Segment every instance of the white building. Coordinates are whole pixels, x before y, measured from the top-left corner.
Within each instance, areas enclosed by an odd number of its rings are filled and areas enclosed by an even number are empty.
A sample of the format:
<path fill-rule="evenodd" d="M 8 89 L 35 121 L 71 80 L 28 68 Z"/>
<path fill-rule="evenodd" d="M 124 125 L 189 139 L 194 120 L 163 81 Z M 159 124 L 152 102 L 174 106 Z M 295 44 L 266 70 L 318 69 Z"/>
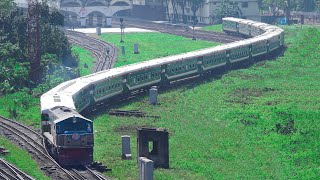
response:
<path fill-rule="evenodd" d="M 214 10 L 218 8 L 220 3 L 220 0 L 204 0 L 204 2 L 197 11 L 196 13 L 196 17 L 197 17 L 199 23 L 207 24 L 211 24 L 215 22 L 218 19 L 214 19 L 215 13 L 214 15 Z M 258 2 L 257 0 L 230 0 L 230 2 L 235 2 L 238 6 L 240 9 L 242 13 L 241 18 L 249 19 L 253 20 L 260 21 Z M 191 3 L 187 2 L 185 9 L 185 14 L 188 22 L 193 22 L 193 13 L 191 9 Z M 182 10 L 180 6 L 176 6 L 176 7 L 180 23 L 182 20 Z M 173 17 L 173 9 L 171 0 L 169 0 L 169 6 L 168 10 L 171 17 Z"/>

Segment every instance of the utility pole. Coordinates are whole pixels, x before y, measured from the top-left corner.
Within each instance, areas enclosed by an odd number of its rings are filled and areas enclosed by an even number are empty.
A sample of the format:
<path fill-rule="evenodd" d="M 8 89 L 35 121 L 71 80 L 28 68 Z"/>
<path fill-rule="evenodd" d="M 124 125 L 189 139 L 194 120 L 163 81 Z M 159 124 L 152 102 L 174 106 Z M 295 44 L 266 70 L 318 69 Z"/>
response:
<path fill-rule="evenodd" d="M 28 31 L 28 56 L 30 63 L 30 68 L 29 77 L 32 82 L 36 84 L 40 83 L 42 71 L 40 64 L 41 62 L 41 50 L 40 23 L 40 5 L 38 1 L 39 0 L 28 0 L 28 25 L 27 23 Z"/>

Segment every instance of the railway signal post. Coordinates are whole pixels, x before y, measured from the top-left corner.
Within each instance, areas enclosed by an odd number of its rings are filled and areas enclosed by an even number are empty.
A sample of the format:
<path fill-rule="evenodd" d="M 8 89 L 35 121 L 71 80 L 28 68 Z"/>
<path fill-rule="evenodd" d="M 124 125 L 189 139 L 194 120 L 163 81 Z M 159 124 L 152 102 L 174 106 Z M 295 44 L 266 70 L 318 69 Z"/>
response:
<path fill-rule="evenodd" d="M 195 18 L 197 17 L 194 17 L 193 22 L 193 35 L 192 40 L 196 40 L 195 35 L 195 27 L 198 22 L 199 21 Z"/>
<path fill-rule="evenodd" d="M 120 18 L 120 24 L 121 34 L 121 38 L 120 43 L 124 43 L 123 38 L 124 30 L 125 26 L 123 20 L 123 18 Z"/>

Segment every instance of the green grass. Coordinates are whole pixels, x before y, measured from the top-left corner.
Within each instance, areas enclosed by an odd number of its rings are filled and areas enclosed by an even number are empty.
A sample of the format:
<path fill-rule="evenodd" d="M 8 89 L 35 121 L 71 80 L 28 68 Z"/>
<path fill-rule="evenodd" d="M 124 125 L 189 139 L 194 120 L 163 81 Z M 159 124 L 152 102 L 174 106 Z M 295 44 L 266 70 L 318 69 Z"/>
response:
<path fill-rule="evenodd" d="M 107 176 L 112 176 L 118 179 L 136 179 L 138 175 L 138 168 L 136 164 L 136 127 L 162 127 L 167 128 L 170 134 L 170 169 L 156 169 L 155 174 L 155 179 L 233 179 L 237 178 L 250 179 L 316 179 L 320 176 L 319 172 L 320 146 L 319 138 L 320 96 L 320 67 L 319 56 L 320 30 L 305 27 L 301 29 L 294 26 L 285 29 L 288 48 L 284 56 L 280 57 L 275 61 L 260 62 L 247 69 L 235 70 L 225 74 L 220 78 L 205 80 L 165 92 L 160 93 L 159 98 L 160 106 L 149 106 L 145 96 L 119 105 L 113 108 L 126 109 L 141 109 L 151 115 L 160 115 L 161 119 L 118 118 L 106 115 L 92 116 L 95 121 L 95 159 L 101 161 L 114 170 Z M 39 123 L 39 98 L 28 98 L 21 94 L 0 96 L 0 103 L 5 105 L 0 107 L 0 114 L 8 116 L 7 107 L 13 105 L 13 99 L 31 101 L 31 105 L 27 108 L 18 103 L 19 110 L 23 116 L 17 118 L 27 124 Z M 124 133 L 131 135 L 133 161 L 121 161 L 121 137 Z M 284 134 L 291 127 L 292 133 Z M 289 123 L 294 120 L 294 126 Z"/>
<path fill-rule="evenodd" d="M 190 39 L 178 36 L 160 33 L 155 32 L 153 33 L 126 33 L 124 37 L 124 43 L 123 43 L 126 52 L 125 55 L 122 55 L 121 50 L 120 38 L 120 34 L 102 34 L 101 39 L 112 43 L 116 45 L 118 49 L 118 60 L 115 67 L 131 64 L 148 60 L 182 53 L 214 46 L 218 45 L 218 43 L 198 40 L 194 41 Z M 134 46 L 135 42 L 139 44 L 139 54 L 134 54 Z"/>
<path fill-rule="evenodd" d="M 40 101 L 39 97 L 35 97 L 26 93 L 27 92 L 17 92 L 17 93 L 0 96 L 0 115 L 8 118 L 15 119 L 29 126 L 33 126 L 35 128 L 40 128 Z M 13 117 L 13 115 L 9 113 L 9 109 L 16 109 L 17 115 L 16 117 Z"/>
<path fill-rule="evenodd" d="M 85 49 L 75 45 L 72 46 L 72 51 L 79 55 L 79 62 L 80 76 L 84 76 L 92 73 L 93 61 L 95 61 L 91 52 Z M 88 66 L 88 68 L 85 68 L 84 65 L 87 64 Z"/>
<path fill-rule="evenodd" d="M 200 28 L 203 30 L 209 31 L 222 32 L 223 31 L 222 28 L 222 24 L 216 24 L 218 25 L 213 25 L 207 26 Z"/>
<path fill-rule="evenodd" d="M 10 163 L 14 165 L 24 172 L 36 179 L 40 179 L 42 180 L 46 179 L 50 179 L 42 173 L 40 169 L 36 163 L 32 158 L 30 154 L 29 154 L 24 150 L 17 146 L 13 144 L 7 139 L 3 137 L 0 136 L 0 146 L 1 146 L 10 151 L 9 155 L 3 156 L 0 155 L 1 158 L 3 158 Z"/>
<path fill-rule="evenodd" d="M 170 169 L 155 169 L 155 179 L 316 179 L 320 177 L 319 161 L 320 157 L 320 126 L 318 122 L 320 115 L 320 54 L 320 29 L 288 27 L 286 31 L 286 42 L 288 48 L 284 55 L 275 61 L 268 61 L 260 62 L 247 69 L 235 70 L 225 74 L 220 78 L 204 80 L 182 87 L 163 92 L 158 97 L 160 105 L 156 106 L 148 105 L 147 97 L 142 97 L 119 105 L 113 108 L 126 109 L 139 109 L 146 112 L 150 115 L 159 115 L 162 119 L 144 119 L 124 117 L 115 117 L 107 115 L 93 116 L 95 127 L 95 159 L 101 161 L 114 170 L 106 175 L 120 179 L 136 179 L 138 175 L 138 167 L 136 163 L 136 127 L 164 127 L 170 132 Z M 121 161 L 121 137 L 125 134 L 130 134 L 133 159 L 132 161 Z"/>

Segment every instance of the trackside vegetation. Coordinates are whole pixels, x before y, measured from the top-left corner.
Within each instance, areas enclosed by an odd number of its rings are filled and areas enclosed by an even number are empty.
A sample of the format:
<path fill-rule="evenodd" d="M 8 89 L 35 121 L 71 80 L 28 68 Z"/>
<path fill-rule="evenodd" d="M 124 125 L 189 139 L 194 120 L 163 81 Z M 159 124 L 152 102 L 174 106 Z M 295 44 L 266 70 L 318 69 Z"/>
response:
<path fill-rule="evenodd" d="M 72 50 L 79 60 L 79 66 L 80 76 L 84 76 L 92 73 L 93 63 L 94 59 L 92 53 L 89 51 L 85 49 L 80 47 L 80 46 L 73 45 L 72 48 Z M 87 68 L 85 68 L 85 63 L 87 66 Z"/>
<path fill-rule="evenodd" d="M 155 32 L 153 33 L 147 32 L 149 33 L 129 33 L 125 34 L 123 44 L 120 43 L 120 33 L 104 34 L 101 35 L 101 39 L 112 44 L 116 45 L 118 53 L 118 59 L 114 67 L 119 67 L 124 65 L 131 64 L 148 60 L 187 52 L 214 46 L 219 45 L 219 43 L 199 40 L 195 41 L 191 40 L 191 39 L 173 35 L 159 33 Z M 73 46 L 72 51 L 78 56 L 80 60 L 79 64 L 80 74 L 82 76 L 90 74 L 93 64 L 94 59 L 89 51 L 77 46 Z M 139 44 L 139 54 L 134 54 L 134 46 L 135 42 Z M 122 54 L 121 49 L 121 45 L 125 45 L 125 55 Z M 88 64 L 88 68 L 84 68 L 84 64 Z"/>
<path fill-rule="evenodd" d="M 102 34 L 101 39 L 112 43 L 116 45 L 118 49 L 118 60 L 114 67 L 119 67 L 124 65 L 131 64 L 144 61 L 153 59 L 187 52 L 214 46 L 219 45 L 219 43 L 199 40 L 195 41 L 189 38 L 182 37 L 173 35 L 154 32 L 150 33 L 125 33 L 123 46 L 124 44 L 126 51 L 125 55 L 122 55 L 121 50 L 120 37 L 120 33 L 114 34 Z M 139 54 L 134 54 L 134 45 L 135 43 L 139 44 Z"/>
<path fill-rule="evenodd" d="M 148 105 L 148 97 L 140 97 L 113 107 L 114 108 L 132 110 L 142 110 L 150 115 L 161 116 L 160 119 L 147 118 L 117 117 L 106 115 L 92 115 L 95 125 L 95 159 L 101 161 L 114 170 L 106 175 L 121 179 L 136 179 L 138 175 L 138 167 L 136 161 L 136 127 L 164 127 L 170 132 L 170 169 L 155 169 L 155 179 L 276 179 L 317 179 L 320 175 L 319 162 L 320 156 L 320 126 L 318 122 L 320 115 L 320 53 L 320 29 L 305 27 L 301 29 L 295 26 L 285 27 L 287 49 L 283 55 L 274 60 L 259 62 L 246 69 L 233 70 L 222 75 L 203 80 L 199 79 L 188 85 L 161 92 L 158 98 L 160 104 L 156 106 Z M 130 161 L 121 161 L 121 135 L 130 134 L 133 159 Z"/>
<path fill-rule="evenodd" d="M 33 160 L 31 156 L 27 152 L 16 145 L 12 144 L 9 140 L 5 138 L 0 136 L 0 145 L 6 148 L 6 149 L 10 151 L 10 153 L 5 156 L 0 156 L 0 158 L 4 158 L 7 161 L 12 164 L 15 164 L 19 169 L 36 179 L 47 180 L 51 179 L 49 178 L 43 174 L 38 166 Z"/>
<path fill-rule="evenodd" d="M 139 109 L 151 115 L 161 116 L 161 119 L 116 118 L 111 116 L 93 114 L 90 118 L 95 120 L 95 158 L 114 170 L 106 175 L 119 179 L 138 179 L 138 168 L 135 160 L 136 156 L 136 127 L 164 127 L 170 132 L 170 169 L 156 169 L 155 174 L 155 179 L 231 179 L 238 178 L 253 179 L 262 178 L 285 179 L 289 178 L 302 179 L 315 179 L 320 176 L 319 172 L 320 146 L 319 138 L 320 96 L 320 67 L 319 56 L 320 30 L 315 28 L 290 26 L 285 28 L 287 49 L 284 55 L 273 61 L 265 61 L 257 63 L 249 68 L 230 71 L 222 75 L 203 80 L 199 80 L 186 86 L 176 88 L 160 93 L 158 106 L 148 106 L 147 97 L 142 96 L 112 107 L 120 109 Z M 0 114 L 39 128 L 40 115 L 39 94 L 32 95 L 27 89 L 17 93 L 0 95 Z M 131 135 L 132 161 L 121 161 L 121 136 L 125 134 Z M 7 144 L 0 139 L 0 145 L 12 151 Z M 39 88 L 43 93 L 47 87 Z M 23 161 L 30 163 L 31 159 Z"/>
<path fill-rule="evenodd" d="M 223 31 L 222 28 L 222 24 L 215 24 L 217 25 L 213 25 L 202 27 L 201 30 L 211 31 L 218 32 L 222 32 Z"/>

